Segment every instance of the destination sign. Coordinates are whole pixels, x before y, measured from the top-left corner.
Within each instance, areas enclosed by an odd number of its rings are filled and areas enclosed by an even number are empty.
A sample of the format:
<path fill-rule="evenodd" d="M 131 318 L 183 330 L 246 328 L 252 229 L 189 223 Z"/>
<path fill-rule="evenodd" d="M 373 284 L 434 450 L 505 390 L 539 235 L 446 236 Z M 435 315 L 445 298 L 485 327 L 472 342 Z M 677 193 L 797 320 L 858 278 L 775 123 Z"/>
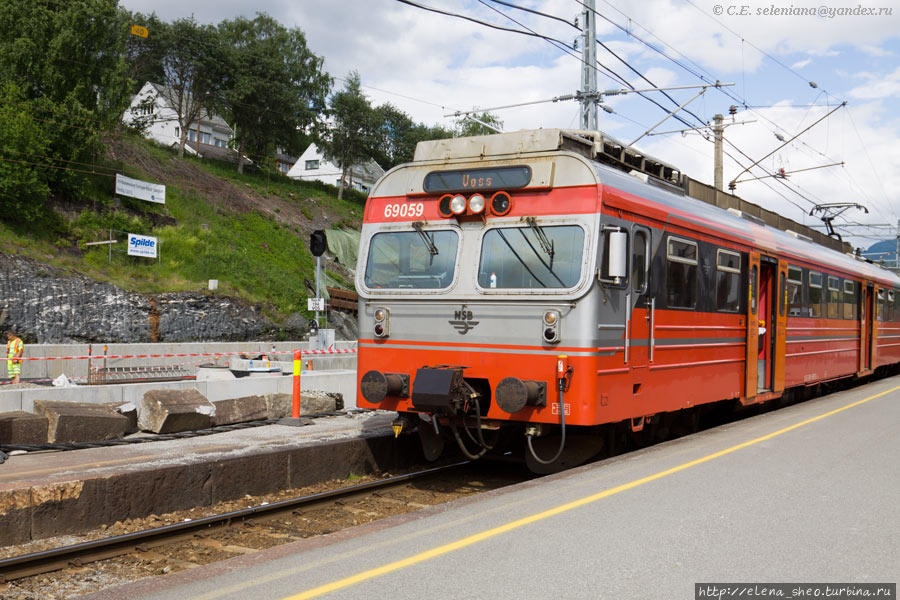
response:
<path fill-rule="evenodd" d="M 423 187 L 426 192 L 434 193 L 464 191 L 512 189 L 525 187 L 530 182 L 532 174 L 530 166 L 513 166 L 511 167 L 501 167 L 440 171 L 434 171 L 427 174 L 424 180 Z"/>

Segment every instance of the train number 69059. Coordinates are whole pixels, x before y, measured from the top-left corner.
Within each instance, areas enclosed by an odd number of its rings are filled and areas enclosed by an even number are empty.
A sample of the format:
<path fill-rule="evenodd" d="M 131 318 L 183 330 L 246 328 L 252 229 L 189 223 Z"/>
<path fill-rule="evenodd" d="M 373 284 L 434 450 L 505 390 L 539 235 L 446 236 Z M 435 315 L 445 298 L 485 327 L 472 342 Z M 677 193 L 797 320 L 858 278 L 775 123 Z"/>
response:
<path fill-rule="evenodd" d="M 403 204 L 393 203 L 393 204 L 386 204 L 384 216 L 387 218 L 406 217 L 421 217 L 424 211 L 424 203 L 407 203 Z"/>

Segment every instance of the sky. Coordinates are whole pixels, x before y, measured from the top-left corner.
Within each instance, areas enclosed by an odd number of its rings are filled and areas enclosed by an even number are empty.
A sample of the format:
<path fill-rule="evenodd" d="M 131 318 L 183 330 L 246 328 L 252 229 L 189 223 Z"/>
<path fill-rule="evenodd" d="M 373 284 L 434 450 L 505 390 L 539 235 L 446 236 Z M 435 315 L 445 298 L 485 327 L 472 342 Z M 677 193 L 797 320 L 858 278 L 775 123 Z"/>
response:
<path fill-rule="evenodd" d="M 849 202 L 863 205 L 869 213 L 851 207 L 835 220 L 845 238 L 864 249 L 882 238 L 897 235 L 900 207 L 900 0 L 595 0 L 597 39 L 610 50 L 597 45 L 599 90 L 622 90 L 624 78 L 636 88 L 692 86 L 718 81 L 735 85 L 706 91 L 678 113 L 688 124 L 669 118 L 652 131 L 659 133 L 704 125 L 717 113 L 725 115 L 725 181 L 766 175 L 760 168 L 741 174 L 745 167 L 764 157 L 759 166 L 771 173 L 784 168 L 787 179 L 766 178 L 737 183 L 737 195 L 809 226 L 822 223 L 808 214 L 815 204 Z M 452 126 L 455 112 L 549 99 L 580 89 L 582 52 L 571 47 L 579 32 L 573 25 L 584 9 L 581 0 L 417 0 L 417 4 L 481 20 L 496 26 L 532 31 L 553 40 L 513 33 L 390 0 L 257 0 L 253 4 L 237 0 L 120 0 L 125 8 L 170 20 L 191 16 L 205 24 L 264 11 L 286 26 L 303 30 L 310 50 L 322 57 L 338 91 L 351 71 L 358 71 L 366 94 L 374 105 L 390 103 L 424 124 Z M 631 142 L 701 90 L 694 88 L 647 93 L 666 110 L 635 94 L 605 96 L 603 102 L 613 113 L 600 112 L 599 129 L 624 142 Z M 708 129 L 643 137 L 635 147 L 678 168 L 696 180 L 713 183 L 713 146 Z M 573 101 L 559 101 L 493 111 L 507 131 L 540 128 L 579 128 L 579 106 Z M 522 11 L 508 4 L 543 12 L 558 19 Z M 781 148 L 782 144 L 812 125 L 809 130 Z M 816 123 L 846 100 L 847 104 Z"/>

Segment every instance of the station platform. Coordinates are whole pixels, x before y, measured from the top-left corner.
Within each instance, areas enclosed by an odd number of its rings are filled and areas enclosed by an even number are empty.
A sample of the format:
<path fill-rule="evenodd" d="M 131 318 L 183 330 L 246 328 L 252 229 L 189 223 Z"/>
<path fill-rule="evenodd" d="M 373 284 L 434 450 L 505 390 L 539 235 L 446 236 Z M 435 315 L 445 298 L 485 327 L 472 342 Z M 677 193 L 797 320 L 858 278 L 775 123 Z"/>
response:
<path fill-rule="evenodd" d="M 695 582 L 896 582 L 900 573 L 900 452 L 900 377 L 892 377 L 561 473 L 317 538 L 311 538 L 199 568 L 136 582 L 83 597 L 89 599 L 273 599 L 442 598 L 503 599 L 694 598 Z"/>
<path fill-rule="evenodd" d="M 396 443 L 389 423 L 396 417 L 394 412 L 370 411 L 312 419 L 309 425 L 299 427 L 274 424 L 181 439 L 57 452 L 38 452 L 12 456 L 0 466 L 0 546 L 82 531 L 114 521 L 209 505 L 248 494 L 258 495 L 367 472 L 394 468 L 407 459 L 401 456 L 408 444 L 410 456 L 417 456 L 418 438 L 407 443 L 405 435 Z"/>

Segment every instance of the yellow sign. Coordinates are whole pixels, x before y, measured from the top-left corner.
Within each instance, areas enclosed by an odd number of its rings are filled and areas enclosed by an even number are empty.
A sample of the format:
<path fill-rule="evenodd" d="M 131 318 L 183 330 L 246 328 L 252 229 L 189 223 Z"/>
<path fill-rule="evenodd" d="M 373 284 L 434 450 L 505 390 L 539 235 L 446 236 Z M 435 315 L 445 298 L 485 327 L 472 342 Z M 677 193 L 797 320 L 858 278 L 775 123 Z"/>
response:
<path fill-rule="evenodd" d="M 144 38 L 148 38 L 149 33 L 147 28 L 137 25 L 131 25 L 130 33 L 133 35 Z"/>

